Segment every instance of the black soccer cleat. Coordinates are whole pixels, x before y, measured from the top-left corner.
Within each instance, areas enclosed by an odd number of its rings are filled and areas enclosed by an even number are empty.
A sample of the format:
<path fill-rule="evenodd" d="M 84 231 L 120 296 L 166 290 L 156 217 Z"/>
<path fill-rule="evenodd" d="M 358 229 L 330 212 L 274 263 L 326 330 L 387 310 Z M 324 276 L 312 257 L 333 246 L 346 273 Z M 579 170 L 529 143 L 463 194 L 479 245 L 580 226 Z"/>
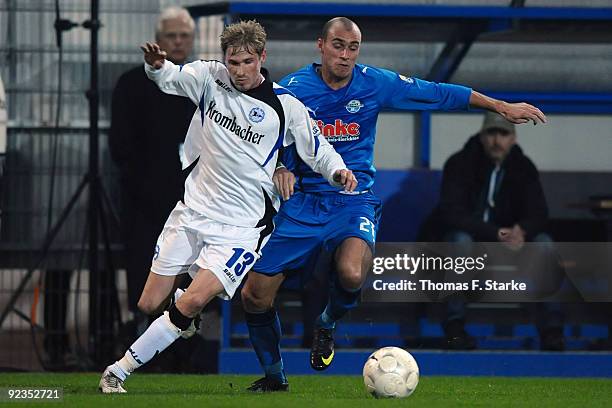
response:
<path fill-rule="evenodd" d="M 334 346 L 333 329 L 315 328 L 310 355 L 310 363 L 313 370 L 322 371 L 329 367 L 334 357 Z"/>
<path fill-rule="evenodd" d="M 288 382 L 282 382 L 276 379 L 267 377 L 262 377 L 251 384 L 247 389 L 248 391 L 255 392 L 267 392 L 288 391 Z"/>

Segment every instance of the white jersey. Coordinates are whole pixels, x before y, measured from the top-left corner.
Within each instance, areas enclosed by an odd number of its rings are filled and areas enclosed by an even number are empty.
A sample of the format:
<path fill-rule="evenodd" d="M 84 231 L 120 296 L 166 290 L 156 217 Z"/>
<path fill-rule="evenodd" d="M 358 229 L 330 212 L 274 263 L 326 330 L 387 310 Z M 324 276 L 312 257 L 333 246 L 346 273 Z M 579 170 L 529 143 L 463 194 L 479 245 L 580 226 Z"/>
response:
<path fill-rule="evenodd" d="M 279 148 L 295 143 L 298 154 L 313 170 L 321 174 L 333 185 L 332 175 L 338 170 L 347 168 L 342 159 L 322 136 L 316 123 L 310 119 L 306 108 L 290 92 L 267 79 L 254 89 L 242 92 L 233 87 L 227 68 L 219 61 L 196 61 L 183 66 L 178 66 L 166 60 L 162 68 L 157 70 L 145 63 L 146 74 L 166 93 L 189 97 L 198 107 L 191 122 L 184 145 L 185 167 L 200 159 L 186 180 L 184 201 L 187 206 L 213 220 L 232 225 L 254 227 L 268 224 L 281 203 L 272 180 L 277 160 Z"/>

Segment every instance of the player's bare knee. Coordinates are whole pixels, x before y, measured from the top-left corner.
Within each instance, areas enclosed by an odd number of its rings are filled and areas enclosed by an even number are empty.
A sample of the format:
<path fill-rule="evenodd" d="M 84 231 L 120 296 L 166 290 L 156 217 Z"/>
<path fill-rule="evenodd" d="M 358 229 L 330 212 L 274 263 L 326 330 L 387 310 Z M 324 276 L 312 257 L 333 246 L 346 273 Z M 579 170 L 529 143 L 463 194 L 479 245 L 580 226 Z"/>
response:
<path fill-rule="evenodd" d="M 340 283 L 344 289 L 351 290 L 357 290 L 361 288 L 363 281 L 364 276 L 362 270 L 361 265 L 349 262 L 339 262 L 337 266 L 337 270 L 338 276 Z"/>
<path fill-rule="evenodd" d="M 360 273 L 354 273 L 347 276 L 340 276 L 340 282 L 343 288 L 350 291 L 355 291 L 361 288 L 362 284 L 362 279 Z"/>
<path fill-rule="evenodd" d="M 198 315 L 204 307 L 208 302 L 210 298 L 202 294 L 195 293 L 191 293 L 187 292 L 177 300 L 176 306 L 181 312 L 184 315 L 192 318 Z"/>
<path fill-rule="evenodd" d="M 248 312 L 254 312 L 256 307 L 256 301 L 253 294 L 251 289 L 246 285 L 242 288 L 241 293 L 241 299 L 243 307 L 244 310 Z"/>
<path fill-rule="evenodd" d="M 264 312 L 268 310 L 272 307 L 274 299 L 274 295 L 265 294 L 251 286 L 247 283 L 241 292 L 241 296 L 243 307 L 247 312 L 254 313 Z"/>

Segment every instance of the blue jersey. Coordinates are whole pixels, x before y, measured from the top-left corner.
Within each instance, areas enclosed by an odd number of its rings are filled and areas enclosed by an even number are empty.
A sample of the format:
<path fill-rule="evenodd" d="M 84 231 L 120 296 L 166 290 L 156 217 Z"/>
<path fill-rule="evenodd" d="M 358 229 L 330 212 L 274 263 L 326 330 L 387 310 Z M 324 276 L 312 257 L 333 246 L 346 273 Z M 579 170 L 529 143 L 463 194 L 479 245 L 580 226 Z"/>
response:
<path fill-rule="evenodd" d="M 375 170 L 373 162 L 377 118 L 381 110 L 468 110 L 471 89 L 462 86 L 440 83 L 440 84 L 403 76 L 385 69 L 359 64 L 354 67 L 351 81 L 348 85 L 338 90 L 331 89 L 321 78 L 318 73 L 319 64 L 312 64 L 282 79 L 279 84 L 291 91 L 307 108 L 311 116 L 318 124 L 323 134 L 341 156 L 349 169 L 353 171 L 359 182 L 357 189 L 361 191 L 369 189 L 374 184 Z M 299 159 L 290 148 L 283 157 L 283 161 L 296 175 L 297 189 L 307 192 L 339 191 Z"/>

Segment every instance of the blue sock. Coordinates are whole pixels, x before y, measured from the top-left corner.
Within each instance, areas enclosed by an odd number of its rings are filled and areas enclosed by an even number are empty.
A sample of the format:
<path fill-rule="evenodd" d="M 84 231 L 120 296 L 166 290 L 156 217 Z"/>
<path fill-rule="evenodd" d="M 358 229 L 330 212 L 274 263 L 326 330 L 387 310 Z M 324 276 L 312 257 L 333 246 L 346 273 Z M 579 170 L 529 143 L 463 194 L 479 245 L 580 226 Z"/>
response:
<path fill-rule="evenodd" d="M 359 296 L 361 292 L 361 288 L 354 290 L 347 290 L 341 286 L 340 282 L 336 279 L 331 289 L 329 301 L 324 311 L 315 321 L 315 327 L 322 327 L 327 329 L 331 329 L 335 328 L 335 323 L 339 320 L 350 310 L 357 306 Z"/>
<path fill-rule="evenodd" d="M 284 383 L 287 382 L 283 367 L 283 362 L 280 353 L 280 349 L 281 329 L 278 314 L 274 308 L 262 313 L 253 313 L 245 312 L 246 320 L 249 332 L 250 340 L 256 353 L 261 366 L 264 370 L 266 377 L 273 378 Z"/>
<path fill-rule="evenodd" d="M 315 322 L 315 327 L 323 328 L 328 329 L 334 329 L 335 327 L 335 321 L 330 315 L 328 310 L 330 307 L 329 303 L 323 312 L 317 318 Z"/>

